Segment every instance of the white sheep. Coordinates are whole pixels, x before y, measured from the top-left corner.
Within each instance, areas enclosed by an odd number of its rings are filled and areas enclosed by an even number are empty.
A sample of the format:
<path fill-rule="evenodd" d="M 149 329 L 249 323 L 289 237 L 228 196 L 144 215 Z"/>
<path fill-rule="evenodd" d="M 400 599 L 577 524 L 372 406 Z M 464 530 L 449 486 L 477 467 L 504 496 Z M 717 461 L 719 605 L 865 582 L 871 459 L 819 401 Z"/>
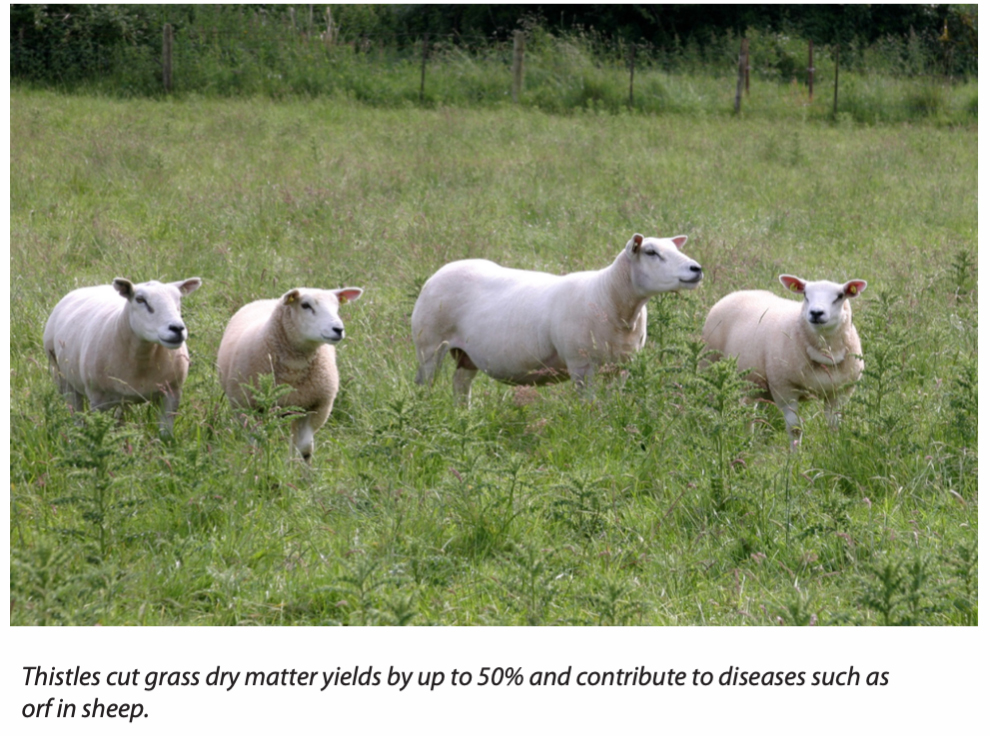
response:
<path fill-rule="evenodd" d="M 747 378 L 764 389 L 766 398 L 771 398 L 783 413 L 792 448 L 800 443 L 801 423 L 797 410 L 799 401 L 815 398 L 823 398 L 829 426 L 834 429 L 838 421 L 838 410 L 852 392 L 863 371 L 861 343 L 854 325 L 849 300 L 866 290 L 867 282 L 859 279 L 840 284 L 827 281 L 808 282 L 787 274 L 779 276 L 781 283 L 792 292 L 805 295 L 802 303 L 782 298 L 766 291 L 742 291 L 731 293 L 715 304 L 708 314 L 703 330 L 703 339 L 709 348 L 726 356 L 735 356 L 740 369 L 749 371 Z"/>
<path fill-rule="evenodd" d="M 339 305 L 358 299 L 364 291 L 359 288 L 348 287 L 335 290 L 294 288 L 277 299 L 255 301 L 244 306 L 233 316 L 225 331 L 219 348 L 217 361 L 222 387 L 234 407 L 256 407 L 252 389 L 259 375 L 272 374 L 276 383 L 290 385 L 293 390 L 279 398 L 278 405 L 298 407 L 307 412 L 292 422 L 292 442 L 306 461 L 310 462 L 313 451 L 315 431 L 322 427 L 331 412 L 339 384 L 334 345 L 344 337 L 344 326 L 338 314 Z"/>
<path fill-rule="evenodd" d="M 620 362 L 642 348 L 646 340 L 647 303 L 651 296 L 670 291 L 694 289 L 702 279 L 702 267 L 679 251 L 688 237 L 647 238 L 635 233 L 610 266 L 600 270 L 558 275 L 502 267 L 488 260 L 475 259 L 452 262 L 440 268 L 424 285 L 412 312 L 412 332 L 418 360 L 417 384 L 430 382 L 448 350 L 457 363 L 453 380 L 455 396 L 466 402 L 470 399 L 470 385 L 479 370 L 504 383 L 536 385 L 571 379 L 581 386 L 589 384 L 595 369 L 606 363 Z"/>
<path fill-rule="evenodd" d="M 111 284 L 75 289 L 60 300 L 47 320 L 43 340 L 53 376 L 61 392 L 75 411 L 82 411 L 84 396 L 94 410 L 105 410 L 131 403 L 152 401 L 162 404 L 161 431 L 170 435 L 188 370 L 187 330 L 180 313 L 180 299 L 199 288 L 201 281 L 198 277 L 170 283 L 153 281 L 137 284 L 123 278 L 116 278 Z"/>

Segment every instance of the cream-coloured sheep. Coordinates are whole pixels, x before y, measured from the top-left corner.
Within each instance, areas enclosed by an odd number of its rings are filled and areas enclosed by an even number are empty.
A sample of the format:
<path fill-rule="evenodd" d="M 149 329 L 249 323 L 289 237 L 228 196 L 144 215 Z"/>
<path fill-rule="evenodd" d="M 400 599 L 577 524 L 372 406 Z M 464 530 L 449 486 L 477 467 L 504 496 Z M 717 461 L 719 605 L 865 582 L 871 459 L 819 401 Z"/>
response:
<path fill-rule="evenodd" d="M 589 384 L 595 370 L 603 364 L 623 361 L 642 348 L 646 340 L 647 302 L 653 296 L 667 291 L 694 289 L 702 279 L 702 267 L 679 251 L 688 238 L 647 238 L 635 233 L 610 266 L 600 270 L 561 275 L 505 268 L 487 260 L 463 260 L 444 265 L 424 285 L 412 313 L 412 332 L 419 365 L 416 383 L 429 383 L 448 350 L 457 363 L 453 380 L 455 396 L 469 402 L 471 383 L 479 369 L 495 379 L 506 383 L 537 385 L 571 378 L 580 385 Z"/>
<path fill-rule="evenodd" d="M 162 404 L 161 431 L 170 435 L 188 370 L 187 330 L 180 313 L 180 299 L 198 289 L 202 281 L 197 277 L 171 283 L 148 282 L 137 284 L 123 278 L 116 278 L 111 284 L 75 289 L 60 300 L 47 320 L 43 340 L 53 376 L 61 392 L 75 411 L 82 410 L 84 396 L 93 410 L 105 410 L 129 403 L 153 401 Z"/>
<path fill-rule="evenodd" d="M 307 413 L 292 422 L 292 442 L 307 462 L 311 461 L 314 445 L 314 434 L 326 421 L 332 409 L 339 385 L 334 345 L 344 337 L 344 326 L 338 314 L 339 305 L 358 299 L 364 291 L 359 288 L 348 287 L 336 290 L 295 288 L 277 299 L 255 301 L 244 306 L 233 316 L 225 331 L 219 348 L 217 361 L 222 387 L 234 407 L 255 407 L 252 388 L 259 374 L 272 374 L 277 384 L 288 384 L 293 390 L 279 398 L 279 406 L 299 407 Z"/>
<path fill-rule="evenodd" d="M 792 292 L 805 295 L 802 303 L 779 297 L 767 291 L 742 291 L 729 294 L 712 307 L 703 328 L 703 339 L 709 348 L 727 356 L 735 356 L 740 369 L 749 371 L 748 379 L 762 387 L 783 413 L 792 447 L 800 443 L 801 421 L 797 413 L 798 402 L 812 398 L 823 398 L 829 426 L 835 428 L 840 407 L 852 392 L 863 371 L 861 343 L 854 325 L 849 301 L 864 291 L 868 283 L 858 279 L 839 284 L 828 281 L 807 282 L 794 276 L 780 275 L 780 282 Z"/>

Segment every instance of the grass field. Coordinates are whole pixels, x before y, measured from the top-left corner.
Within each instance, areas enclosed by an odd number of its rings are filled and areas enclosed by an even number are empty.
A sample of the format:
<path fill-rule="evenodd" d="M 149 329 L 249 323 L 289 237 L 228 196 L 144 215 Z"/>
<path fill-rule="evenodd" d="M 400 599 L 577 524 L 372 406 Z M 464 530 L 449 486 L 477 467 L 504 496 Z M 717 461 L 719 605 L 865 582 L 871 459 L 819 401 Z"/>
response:
<path fill-rule="evenodd" d="M 531 109 L 371 109 L 349 102 L 240 100 L 125 101 L 14 90 L 11 100 L 10 238 L 11 624 L 976 624 L 978 619 L 977 130 L 973 127 L 830 125 L 815 121 L 587 113 L 559 117 Z M 707 271 L 700 289 L 651 301 L 648 347 L 588 400 L 568 383 L 535 391 L 477 379 L 470 410 L 453 405 L 449 365 L 432 390 L 416 386 L 409 318 L 419 287 L 442 263 L 473 256 L 558 273 L 606 266 L 633 233 L 690 236 L 685 251 Z M 776 407 L 741 403 L 745 388 L 727 363 L 699 368 L 701 326 L 708 307 L 735 288 L 774 288 L 782 271 L 814 279 L 866 278 L 870 288 L 853 304 L 867 369 L 838 433 L 828 432 L 818 404 L 805 405 L 805 445 L 791 454 Z M 41 337 L 47 314 L 66 291 L 119 276 L 140 280 L 203 277 L 204 287 L 183 302 L 192 362 L 173 442 L 159 439 L 152 410 L 132 410 L 122 426 L 99 414 L 74 422 L 47 372 Z M 364 286 L 364 298 L 341 309 L 349 337 L 337 348 L 342 385 L 332 417 L 318 435 L 312 469 L 291 457 L 285 423 L 276 413 L 243 419 L 227 406 L 213 364 L 224 324 L 242 303 L 300 286 L 331 287 Z"/>

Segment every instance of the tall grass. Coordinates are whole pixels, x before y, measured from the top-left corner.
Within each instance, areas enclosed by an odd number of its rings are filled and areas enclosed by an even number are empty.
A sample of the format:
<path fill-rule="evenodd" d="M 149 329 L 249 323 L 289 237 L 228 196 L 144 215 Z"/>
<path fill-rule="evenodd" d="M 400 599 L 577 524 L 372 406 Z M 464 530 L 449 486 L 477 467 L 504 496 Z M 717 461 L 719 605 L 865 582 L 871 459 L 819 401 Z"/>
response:
<path fill-rule="evenodd" d="M 14 90 L 11 107 L 11 622 L 17 624 L 974 624 L 978 618 L 977 158 L 975 129 L 833 126 L 812 120 L 581 114 L 557 116 L 533 109 L 379 109 L 337 99 L 121 100 Z M 700 290 L 651 301 L 648 346 L 589 399 L 567 384 L 536 390 L 477 380 L 470 410 L 452 402 L 449 365 L 432 389 L 415 386 L 409 315 L 424 278 L 448 260 L 478 256 L 557 273 L 605 266 L 635 232 L 690 236 L 686 249 L 707 271 Z M 871 285 L 855 307 L 867 370 L 837 433 L 828 432 L 818 404 L 806 405 L 804 449 L 790 454 L 777 408 L 739 402 L 745 390 L 727 362 L 705 369 L 698 337 L 707 308 L 737 288 L 772 288 L 781 271 L 813 278 L 865 278 Z M 205 286 L 183 303 L 192 362 L 173 441 L 161 441 L 151 409 L 132 409 L 123 425 L 98 415 L 74 421 L 48 375 L 40 339 L 47 314 L 66 291 L 119 276 L 141 279 L 202 276 Z M 319 433 L 312 469 L 291 456 L 286 424 L 276 413 L 243 416 L 226 406 L 213 361 L 225 323 L 240 305 L 302 285 L 333 287 L 366 286 L 365 297 L 342 310 L 349 336 L 338 349 L 342 388 L 329 423 Z"/>
<path fill-rule="evenodd" d="M 219 8 L 196 13 L 197 22 L 177 22 L 173 55 L 173 94 L 233 97 L 262 95 L 276 99 L 325 96 L 336 101 L 354 100 L 376 107 L 505 107 L 511 100 L 512 44 L 482 37 L 426 38 L 381 33 L 341 36 L 330 42 L 320 36 L 320 27 L 236 9 Z M 807 40 L 748 28 L 753 82 L 743 105 L 744 115 L 772 119 L 846 120 L 858 123 L 934 122 L 945 125 L 968 125 L 978 120 L 976 80 L 950 80 L 939 73 L 939 63 L 916 38 L 884 38 L 874 44 L 817 49 L 814 100 L 807 93 Z M 713 38 L 702 48 L 694 40 L 664 48 L 609 39 L 589 29 L 553 34 L 534 23 L 526 27 L 525 82 L 519 105 L 564 115 L 587 110 L 615 114 L 628 111 L 716 116 L 733 114 L 740 38 L 732 34 Z M 160 52 L 157 43 L 120 44 L 99 51 L 99 75 L 76 80 L 70 74 L 63 83 L 68 89 L 118 97 L 162 96 Z M 833 107 L 836 57 L 841 66 L 837 109 Z M 630 53 L 635 51 L 635 73 L 630 96 Z"/>

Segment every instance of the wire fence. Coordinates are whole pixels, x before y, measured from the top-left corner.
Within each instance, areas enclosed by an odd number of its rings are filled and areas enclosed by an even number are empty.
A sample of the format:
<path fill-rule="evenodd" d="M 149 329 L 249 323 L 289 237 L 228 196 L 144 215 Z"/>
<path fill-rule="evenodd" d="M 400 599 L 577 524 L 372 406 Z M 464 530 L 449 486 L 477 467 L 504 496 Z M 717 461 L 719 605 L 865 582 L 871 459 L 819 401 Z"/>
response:
<path fill-rule="evenodd" d="M 64 86 L 94 84 L 101 90 L 129 96 L 193 92 L 222 95 L 341 95 L 376 104 L 528 104 L 554 112 L 583 107 L 645 111 L 712 111 L 726 100 L 737 113 L 744 109 L 753 81 L 789 84 L 789 97 L 796 99 L 795 86 L 806 87 L 807 105 L 815 104 L 816 85 L 821 93 L 817 109 L 836 118 L 841 110 L 840 68 L 854 74 L 881 73 L 925 88 L 891 93 L 902 98 L 897 105 L 875 92 L 872 99 L 851 100 L 855 119 L 902 119 L 940 113 L 955 103 L 937 86 L 950 84 L 935 41 L 914 36 L 865 45 L 855 40 L 823 47 L 781 34 L 749 30 L 743 37 L 728 32 L 701 45 L 692 41 L 662 45 L 627 40 L 583 29 L 556 35 L 538 26 L 518 29 L 511 34 L 371 32 L 337 26 L 331 10 L 291 7 L 278 15 L 244 8 L 216 15 L 214 24 L 179 18 L 137 30 L 124 40 L 65 33 L 58 43 L 42 44 L 22 27 L 11 38 L 11 79 L 51 79 Z M 701 94 L 679 90 L 671 75 L 706 76 L 709 81 L 693 83 Z M 879 102 L 897 111 L 870 113 Z M 978 104 L 967 102 L 966 115 L 976 116 Z"/>

